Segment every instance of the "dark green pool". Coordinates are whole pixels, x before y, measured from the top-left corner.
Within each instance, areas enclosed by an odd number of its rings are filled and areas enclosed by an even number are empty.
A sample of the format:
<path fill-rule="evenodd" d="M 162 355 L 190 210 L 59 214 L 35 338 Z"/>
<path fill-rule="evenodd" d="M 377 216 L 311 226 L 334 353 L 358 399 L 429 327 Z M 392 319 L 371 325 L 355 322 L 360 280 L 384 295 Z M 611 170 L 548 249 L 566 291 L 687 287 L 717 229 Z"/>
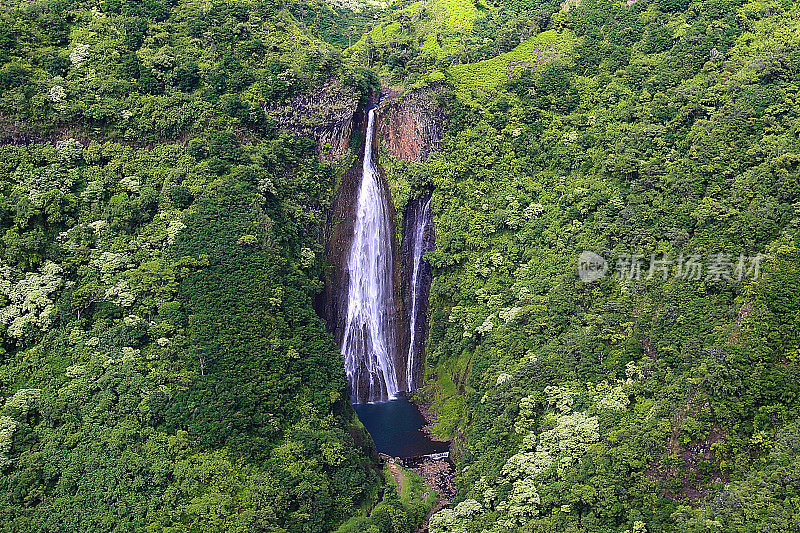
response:
<path fill-rule="evenodd" d="M 416 406 L 407 400 L 402 398 L 386 402 L 362 404 L 354 404 L 353 406 L 359 418 L 371 435 L 379 452 L 395 457 L 405 458 L 444 452 L 449 450 L 449 443 L 434 441 L 421 430 L 426 422 Z"/>

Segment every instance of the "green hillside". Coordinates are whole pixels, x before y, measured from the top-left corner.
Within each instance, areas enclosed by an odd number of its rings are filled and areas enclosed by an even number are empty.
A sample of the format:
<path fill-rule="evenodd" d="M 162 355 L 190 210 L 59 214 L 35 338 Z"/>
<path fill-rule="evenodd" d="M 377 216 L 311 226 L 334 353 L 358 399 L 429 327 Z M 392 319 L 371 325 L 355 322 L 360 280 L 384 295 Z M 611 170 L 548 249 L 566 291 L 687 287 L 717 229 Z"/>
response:
<path fill-rule="evenodd" d="M 424 393 L 437 417 L 433 432 L 450 440 L 458 494 L 429 518 L 430 532 L 779 532 L 800 530 L 800 7 L 792 0 L 654 0 L 554 2 L 533 0 L 390 2 L 127 0 L 6 0 L 0 13 L 0 530 L 11 532 L 333 532 L 396 533 L 416 531 L 439 496 L 420 477 L 382 465 L 349 400 L 341 355 L 320 312 L 336 189 L 361 150 L 360 122 L 348 145 L 344 127 L 378 92 L 391 90 L 396 108 L 423 97 L 444 116 L 439 147 L 422 163 L 395 159 L 389 146 L 378 147 L 397 214 L 415 197 L 432 191 L 436 249 L 425 256 L 432 267 Z M 588 283 L 579 278 L 580 256 L 589 250 L 608 261 L 605 276 Z M 328 141 L 344 136 L 341 154 Z"/>
<path fill-rule="evenodd" d="M 790 531 L 798 526 L 798 402 L 795 316 L 800 308 L 797 286 L 798 110 L 796 103 L 799 76 L 797 6 L 706 2 L 679 5 L 584 3 L 552 16 L 552 28 L 491 59 L 448 67 L 450 127 L 440 152 L 423 164 L 392 163 L 392 179 L 414 190 L 434 189 L 437 249 L 428 256 L 434 267 L 428 351 L 428 387 L 436 394 L 437 433 L 454 439 L 459 471 L 459 499 L 432 519 L 430 531 Z M 587 249 L 608 259 L 608 276 L 587 284 L 578 279 L 578 256 Z M 700 275 L 677 271 L 680 256 L 696 255 L 706 268 Z M 760 276 L 735 275 L 740 256 L 746 270 L 761 253 Z"/>
<path fill-rule="evenodd" d="M 571 63 L 576 40 L 572 31 L 559 32 L 548 30 L 528 39 L 512 50 L 493 58 L 478 62 L 452 66 L 447 72 L 459 97 L 469 102 L 473 93 L 482 93 L 493 92 L 508 81 L 509 77 L 519 76 L 521 72 L 538 72 L 544 70 L 551 64 L 564 65 Z"/>
<path fill-rule="evenodd" d="M 283 6 L 258 3 L 108 3 L 26 2 L 3 6 L 0 118 L 4 143 L 0 160 L 0 333 L 0 468 L 0 521 L 3 531 L 327 531 L 375 501 L 380 479 L 365 453 L 372 445 L 350 408 L 338 350 L 312 306 L 325 260 L 317 235 L 330 205 L 336 175 L 330 164 L 319 162 L 314 142 L 279 132 L 263 109 L 334 77 L 358 84 L 335 50 L 312 35 Z"/>

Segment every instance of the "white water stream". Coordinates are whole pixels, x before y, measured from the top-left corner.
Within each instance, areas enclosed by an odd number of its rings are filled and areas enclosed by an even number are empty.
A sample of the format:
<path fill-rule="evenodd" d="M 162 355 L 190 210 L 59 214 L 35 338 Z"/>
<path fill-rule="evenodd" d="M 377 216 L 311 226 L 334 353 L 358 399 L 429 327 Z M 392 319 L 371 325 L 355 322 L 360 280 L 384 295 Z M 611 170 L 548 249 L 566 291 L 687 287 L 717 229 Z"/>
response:
<path fill-rule="evenodd" d="M 422 288 L 419 282 L 419 275 L 423 259 L 423 250 L 425 242 L 425 233 L 430 217 L 430 209 L 431 197 L 424 204 L 420 203 L 418 207 L 419 211 L 414 220 L 416 226 L 413 229 L 413 267 L 410 287 L 411 291 L 411 304 L 409 325 L 410 327 L 409 348 L 406 363 L 406 382 L 409 390 L 413 390 L 416 386 L 414 375 L 417 363 L 417 324 L 420 312 L 420 304 Z"/>
<path fill-rule="evenodd" d="M 352 402 L 358 403 L 386 401 L 396 396 L 400 390 L 396 368 L 397 325 L 390 315 L 395 309 L 393 279 L 393 264 L 391 224 L 386 195 L 382 188 L 380 177 L 372 158 L 372 145 L 374 122 L 374 110 L 369 110 L 363 164 L 362 180 L 359 188 L 353 239 L 348 263 L 349 277 L 347 314 L 341 349 L 349 383 Z"/>

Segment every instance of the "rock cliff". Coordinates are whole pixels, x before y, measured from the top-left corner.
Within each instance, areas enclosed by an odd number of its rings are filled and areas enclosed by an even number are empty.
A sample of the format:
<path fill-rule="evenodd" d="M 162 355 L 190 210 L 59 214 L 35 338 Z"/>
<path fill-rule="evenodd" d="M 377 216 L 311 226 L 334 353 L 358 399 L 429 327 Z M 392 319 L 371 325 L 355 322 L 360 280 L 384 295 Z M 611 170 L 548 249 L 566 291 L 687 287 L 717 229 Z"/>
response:
<path fill-rule="evenodd" d="M 265 113 L 276 120 L 280 129 L 316 140 L 318 154 L 323 159 L 332 160 L 344 154 L 352 132 L 354 116 L 358 108 L 359 98 L 357 94 L 352 88 L 344 86 L 340 81 L 332 79 L 316 89 L 296 95 L 286 104 L 266 108 Z"/>
<path fill-rule="evenodd" d="M 376 106 L 376 139 L 385 146 L 393 157 L 408 161 L 421 162 L 438 149 L 446 123 L 446 117 L 436 100 L 441 87 L 433 85 L 399 97 L 390 93 L 383 101 L 371 100 L 368 106 Z M 361 179 L 363 151 L 345 172 L 338 188 L 329 220 L 329 237 L 326 248 L 327 265 L 324 295 L 317 304 L 337 342 L 341 343 L 347 311 L 349 277 L 348 262 L 353 236 L 358 191 Z M 392 242 L 395 258 L 394 280 L 396 309 L 387 310 L 398 326 L 397 353 L 401 355 L 396 362 L 399 383 L 404 390 L 406 384 L 405 359 L 412 341 L 419 350 L 418 367 L 412 371 L 418 383 L 424 370 L 424 341 L 427 331 L 427 298 L 431 280 L 431 271 L 426 262 L 422 267 L 418 281 L 423 301 L 418 304 L 421 321 L 412 340 L 409 336 L 410 287 L 413 268 L 413 250 L 409 248 L 411 240 L 409 236 L 420 223 L 419 216 L 420 208 L 431 196 L 427 194 L 410 202 L 405 211 L 402 247 L 396 242 Z M 282 115 L 281 127 L 315 138 L 322 147 L 326 141 L 333 149 L 323 155 L 334 157 L 344 152 L 351 135 L 365 135 L 366 112 L 348 100 L 343 100 L 337 110 L 326 108 L 322 100 L 335 98 L 336 87 L 328 87 L 317 95 L 298 97 L 295 109 Z M 424 252 L 433 249 L 433 226 L 428 220 L 424 233 Z M 393 222 L 397 220 L 394 204 L 390 195 L 387 200 Z M 382 169 L 378 165 L 385 193 L 389 194 Z M 302 128 L 306 124 L 325 124 L 317 128 Z M 306 113 L 322 114 L 305 118 Z"/>
<path fill-rule="evenodd" d="M 326 248 L 327 266 L 323 301 L 319 303 L 330 330 L 340 346 L 344 331 L 347 311 L 349 279 L 348 261 L 352 244 L 358 192 L 361 181 L 363 154 L 363 150 L 350 167 L 345 172 L 335 198 L 329 221 L 330 235 Z M 387 310 L 398 334 L 394 352 L 398 354 L 395 365 L 401 390 L 405 390 L 405 354 L 408 348 L 408 335 L 407 314 L 404 308 L 401 290 L 400 257 L 398 241 L 393 237 L 394 270 L 393 274 L 396 305 L 394 309 Z M 393 222 L 397 220 L 396 211 L 387 187 L 382 169 L 378 166 L 392 222 L 391 236 L 396 234 Z M 363 136 L 366 124 L 366 113 L 360 109 L 353 117 L 353 130 Z M 377 149 L 372 155 L 377 162 Z"/>
<path fill-rule="evenodd" d="M 396 159 L 418 162 L 423 161 L 433 152 L 438 150 L 446 120 L 445 115 L 435 98 L 443 90 L 439 85 L 433 84 L 426 87 L 412 91 L 398 98 L 390 93 L 388 98 L 383 101 L 378 109 L 379 121 L 377 127 L 379 140 Z"/>

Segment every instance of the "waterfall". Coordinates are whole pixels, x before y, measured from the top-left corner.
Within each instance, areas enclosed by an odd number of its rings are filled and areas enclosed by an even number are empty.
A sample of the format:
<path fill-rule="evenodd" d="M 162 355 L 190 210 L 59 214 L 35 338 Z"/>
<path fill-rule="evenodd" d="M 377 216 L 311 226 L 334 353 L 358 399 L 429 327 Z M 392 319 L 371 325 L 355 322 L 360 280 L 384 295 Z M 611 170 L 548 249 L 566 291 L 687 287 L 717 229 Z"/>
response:
<path fill-rule="evenodd" d="M 413 227 L 409 236 L 413 239 L 410 244 L 413 250 L 412 259 L 412 271 L 410 287 L 409 347 L 406 362 L 406 382 L 409 390 L 413 390 L 417 385 L 415 375 L 418 366 L 417 357 L 419 352 L 418 345 L 424 340 L 421 336 L 418 340 L 418 321 L 421 315 L 424 296 L 423 292 L 426 287 L 421 282 L 420 274 L 423 267 L 423 256 L 425 252 L 430 251 L 430 238 L 426 239 L 426 232 L 428 232 L 431 219 L 430 214 L 430 206 L 432 197 L 428 197 L 427 201 L 421 200 L 417 203 L 413 219 Z"/>
<path fill-rule="evenodd" d="M 380 176 L 372 159 L 372 146 L 374 122 L 374 110 L 369 110 L 362 171 L 362 178 L 358 194 L 353 238 L 348 263 L 349 273 L 347 311 L 341 348 L 352 401 L 356 403 L 385 401 L 395 396 L 400 390 L 397 371 L 395 367 L 397 339 L 396 322 L 391 316 L 395 309 L 393 278 L 393 259 L 391 223 L 386 194 L 382 187 Z"/>

